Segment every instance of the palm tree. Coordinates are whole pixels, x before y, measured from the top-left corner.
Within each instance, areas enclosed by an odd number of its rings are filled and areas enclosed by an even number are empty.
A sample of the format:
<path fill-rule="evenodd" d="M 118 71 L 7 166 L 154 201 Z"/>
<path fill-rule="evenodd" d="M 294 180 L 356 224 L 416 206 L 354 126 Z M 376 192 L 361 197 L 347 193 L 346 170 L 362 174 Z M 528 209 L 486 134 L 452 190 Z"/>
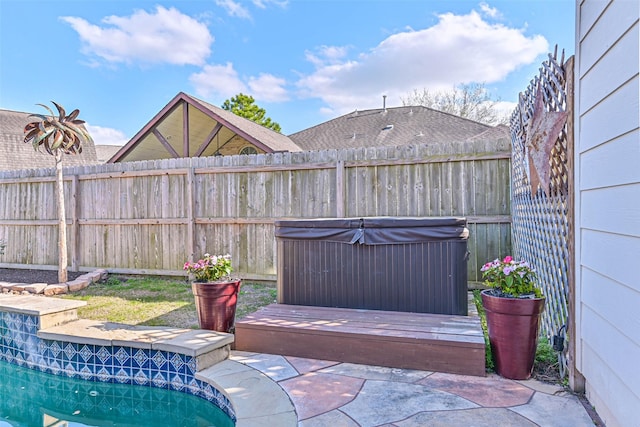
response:
<path fill-rule="evenodd" d="M 33 114 L 29 117 L 37 117 L 39 120 L 27 124 L 24 129 L 25 136 L 24 143 L 31 142 L 35 150 L 39 152 L 42 147 L 49 154 L 55 157 L 57 203 L 59 236 L 58 241 L 58 252 L 59 258 L 58 279 L 61 284 L 67 281 L 67 248 L 65 207 L 62 166 L 62 154 L 77 154 L 82 152 L 82 145 L 83 141 L 92 142 L 92 138 L 83 126 L 84 121 L 77 119 L 79 112 L 78 108 L 74 110 L 67 116 L 65 110 L 61 105 L 52 101 L 58 111 L 58 117 L 56 117 L 51 109 L 43 104 L 37 104 L 48 110 L 50 116 L 39 114 Z"/>

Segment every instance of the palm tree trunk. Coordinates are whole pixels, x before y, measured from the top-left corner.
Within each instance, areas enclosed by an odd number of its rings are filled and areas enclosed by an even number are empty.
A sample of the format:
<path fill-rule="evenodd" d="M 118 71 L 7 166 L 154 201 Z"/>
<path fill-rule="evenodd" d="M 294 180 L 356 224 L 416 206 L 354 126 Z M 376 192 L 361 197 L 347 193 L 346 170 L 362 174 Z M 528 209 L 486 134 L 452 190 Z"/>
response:
<path fill-rule="evenodd" d="M 57 203 L 59 236 L 58 237 L 58 257 L 59 261 L 58 270 L 58 279 L 59 283 L 65 283 L 68 277 L 67 272 L 67 267 L 68 263 L 67 252 L 66 221 L 65 213 L 63 180 L 62 165 L 62 154 L 61 150 L 55 150 L 56 174 L 56 181 Z"/>

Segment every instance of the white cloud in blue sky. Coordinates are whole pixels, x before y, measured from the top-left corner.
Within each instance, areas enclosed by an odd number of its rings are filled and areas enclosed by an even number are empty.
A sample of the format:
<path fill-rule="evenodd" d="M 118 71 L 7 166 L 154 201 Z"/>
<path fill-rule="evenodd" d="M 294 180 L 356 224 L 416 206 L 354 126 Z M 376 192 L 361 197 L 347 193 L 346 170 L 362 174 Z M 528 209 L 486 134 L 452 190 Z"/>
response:
<path fill-rule="evenodd" d="M 221 96 L 227 98 L 239 92 L 247 92 L 247 86 L 234 68 L 232 63 L 228 62 L 225 64 L 205 65 L 201 71 L 193 74 L 188 78 L 196 89 L 196 94 L 203 97 L 211 97 L 215 95 Z"/>
<path fill-rule="evenodd" d="M 86 122 L 85 126 L 94 141 L 96 141 L 96 144 L 107 145 L 123 145 L 127 143 L 129 139 L 123 132 L 115 129 L 106 127 L 98 126 L 93 126 Z"/>
<path fill-rule="evenodd" d="M 231 0 L 215 0 L 215 4 L 225 10 L 229 16 L 245 19 L 251 19 L 251 15 L 248 9 L 238 2 Z"/>
<path fill-rule="evenodd" d="M 83 44 L 82 52 L 91 58 L 98 58 L 109 63 L 145 64 L 154 63 L 168 63 L 178 65 L 204 65 L 211 52 L 210 47 L 214 40 L 206 24 L 182 13 L 175 8 L 166 8 L 158 6 L 153 14 L 139 9 L 129 16 L 107 16 L 102 21 L 102 26 L 90 23 L 82 18 L 69 16 L 61 17 L 63 21 L 69 24 L 78 34 Z"/>
<path fill-rule="evenodd" d="M 302 96 L 321 98 L 336 115 L 353 110 L 355 106 L 367 106 L 370 102 L 372 93 L 398 98 L 417 88 L 427 88 L 434 91 L 451 89 L 454 85 L 473 82 L 490 83 L 502 80 L 511 72 L 532 61 L 549 48 L 547 40 L 541 36 L 526 37 L 521 29 L 509 28 L 499 23 L 488 22 L 477 12 L 473 11 L 467 15 L 441 14 L 437 25 L 424 29 L 399 32 L 388 37 L 369 51 L 360 53 L 355 59 L 343 58 L 346 48 L 322 46 L 322 52 L 337 53 L 341 55 L 318 55 L 307 54 L 307 59 L 317 67 L 314 72 L 301 78 L 296 84 Z"/>

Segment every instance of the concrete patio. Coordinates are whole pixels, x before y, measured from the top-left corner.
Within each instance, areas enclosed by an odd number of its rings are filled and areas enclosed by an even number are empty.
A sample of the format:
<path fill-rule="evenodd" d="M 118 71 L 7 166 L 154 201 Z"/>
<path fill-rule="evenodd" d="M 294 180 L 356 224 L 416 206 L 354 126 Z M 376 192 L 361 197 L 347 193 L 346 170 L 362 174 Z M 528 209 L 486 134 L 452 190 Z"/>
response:
<path fill-rule="evenodd" d="M 594 422 L 578 397 L 559 387 L 534 380 L 520 381 L 507 380 L 496 375 L 480 377 L 361 365 L 274 355 L 232 351 L 231 360 L 252 367 L 268 376 L 286 392 L 296 410 L 299 427 L 418 426 L 466 427 L 470 426 L 565 427 L 594 426 Z M 250 414 L 245 420 L 251 425 Z"/>

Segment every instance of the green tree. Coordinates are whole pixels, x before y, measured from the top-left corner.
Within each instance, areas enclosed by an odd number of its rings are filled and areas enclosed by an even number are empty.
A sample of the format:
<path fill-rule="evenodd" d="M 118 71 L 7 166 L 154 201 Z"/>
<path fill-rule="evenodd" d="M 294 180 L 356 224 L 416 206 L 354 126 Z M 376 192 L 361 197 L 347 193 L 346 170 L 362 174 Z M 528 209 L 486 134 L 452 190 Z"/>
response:
<path fill-rule="evenodd" d="M 49 154 L 55 157 L 57 206 L 58 218 L 58 257 L 59 261 L 58 278 L 60 283 L 67 282 L 67 248 L 65 207 L 62 166 L 62 154 L 77 154 L 82 152 L 82 143 L 86 141 L 91 142 L 92 138 L 83 126 L 84 121 L 77 119 L 80 110 L 75 109 L 68 116 L 62 106 L 52 101 L 58 111 L 58 117 L 56 117 L 51 109 L 43 104 L 38 104 L 48 110 L 50 116 L 39 114 L 33 114 L 29 117 L 37 117 L 39 120 L 27 124 L 24 129 L 25 136 L 24 143 L 31 143 L 37 152 L 42 148 Z"/>
<path fill-rule="evenodd" d="M 230 99 L 225 100 L 222 106 L 224 110 L 229 111 L 237 115 L 248 119 L 263 126 L 273 130 L 279 133 L 281 131 L 281 127 L 278 123 L 273 121 L 268 117 L 266 117 L 266 110 L 255 104 L 255 99 L 251 96 L 240 93 Z"/>
<path fill-rule="evenodd" d="M 507 116 L 500 116 L 496 110 L 496 106 L 499 100 L 493 100 L 483 84 L 462 84 L 464 85 L 454 86 L 450 91 L 440 91 L 432 93 L 426 87 L 421 91 L 416 89 L 405 98 L 401 97 L 404 106 L 423 106 L 452 114 L 489 125 L 508 124 L 509 121 Z"/>

